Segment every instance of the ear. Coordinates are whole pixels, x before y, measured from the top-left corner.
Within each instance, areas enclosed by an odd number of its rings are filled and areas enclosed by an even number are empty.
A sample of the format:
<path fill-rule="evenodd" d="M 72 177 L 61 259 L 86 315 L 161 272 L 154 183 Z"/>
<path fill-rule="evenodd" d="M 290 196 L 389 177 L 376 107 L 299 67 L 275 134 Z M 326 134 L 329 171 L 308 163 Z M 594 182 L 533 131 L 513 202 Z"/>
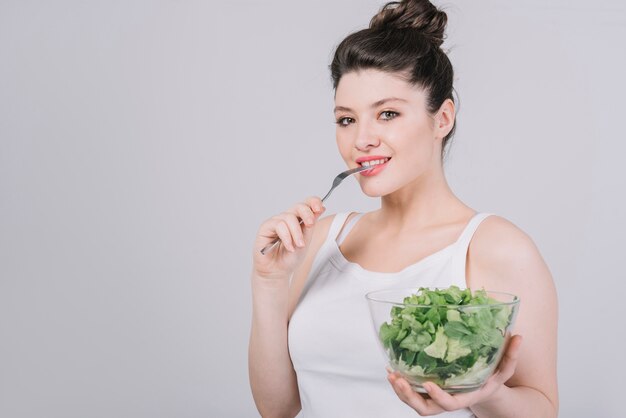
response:
<path fill-rule="evenodd" d="M 439 109 L 439 110 L 435 116 L 435 137 L 439 139 L 443 139 L 452 129 L 454 127 L 456 111 L 454 102 L 450 99 L 446 99 L 442 104 Z"/>

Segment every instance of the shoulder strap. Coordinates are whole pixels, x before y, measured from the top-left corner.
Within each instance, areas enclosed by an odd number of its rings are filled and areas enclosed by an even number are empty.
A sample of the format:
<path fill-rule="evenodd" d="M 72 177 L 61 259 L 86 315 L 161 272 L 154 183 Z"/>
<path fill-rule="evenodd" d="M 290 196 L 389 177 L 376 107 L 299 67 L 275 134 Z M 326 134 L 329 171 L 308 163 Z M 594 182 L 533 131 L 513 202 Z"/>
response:
<path fill-rule="evenodd" d="M 461 235 L 457 240 L 457 244 L 461 250 L 465 249 L 465 253 L 475 232 L 484 219 L 485 219 L 493 214 L 487 213 L 476 213 L 468 223 Z"/>
<path fill-rule="evenodd" d="M 344 213 L 338 213 L 335 215 L 330 227 L 327 238 L 329 240 L 335 240 L 342 229 L 346 221 L 350 214 L 350 212 L 346 212 Z"/>
<path fill-rule="evenodd" d="M 349 221 L 346 222 L 344 226 L 341 230 L 336 238 L 337 245 L 341 245 L 342 243 L 350 232 L 359 219 L 362 217 L 363 213 L 357 213 L 356 215 L 352 217 Z"/>
<path fill-rule="evenodd" d="M 454 277 L 462 278 L 463 283 L 466 283 L 466 263 L 469 246 L 475 232 L 484 219 L 485 219 L 493 214 L 488 213 L 477 213 L 468 223 L 461 235 L 455 244 L 456 248 L 453 263 L 453 271 Z"/>

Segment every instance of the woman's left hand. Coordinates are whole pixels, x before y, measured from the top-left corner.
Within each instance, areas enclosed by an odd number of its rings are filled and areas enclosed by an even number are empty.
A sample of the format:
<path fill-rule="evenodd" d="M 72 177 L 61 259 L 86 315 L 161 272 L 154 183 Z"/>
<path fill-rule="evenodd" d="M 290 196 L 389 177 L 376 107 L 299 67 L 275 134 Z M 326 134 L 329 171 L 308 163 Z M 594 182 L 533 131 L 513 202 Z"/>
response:
<path fill-rule="evenodd" d="M 522 339 L 521 335 L 515 335 L 510 340 L 496 371 L 479 390 L 451 395 L 432 382 L 427 382 L 422 385 L 427 392 L 429 397 L 425 397 L 414 391 L 406 380 L 398 372 L 388 373 L 388 379 L 397 395 L 401 400 L 423 416 L 435 415 L 447 411 L 451 411 L 469 407 L 485 401 L 494 395 L 514 373 L 520 350 Z"/>

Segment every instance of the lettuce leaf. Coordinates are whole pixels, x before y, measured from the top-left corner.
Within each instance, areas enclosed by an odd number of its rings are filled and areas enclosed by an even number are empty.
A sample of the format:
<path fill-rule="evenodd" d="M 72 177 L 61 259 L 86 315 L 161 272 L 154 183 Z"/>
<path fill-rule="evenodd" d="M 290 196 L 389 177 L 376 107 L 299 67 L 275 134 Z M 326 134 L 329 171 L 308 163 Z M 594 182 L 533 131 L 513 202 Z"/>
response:
<path fill-rule="evenodd" d="M 390 358 L 399 369 L 412 376 L 423 376 L 440 383 L 451 384 L 488 375 L 495 365 L 489 365 L 504 341 L 505 331 L 512 318 L 512 308 L 489 297 L 484 290 L 478 290 L 472 293 L 470 289 L 461 289 L 455 285 L 445 289 L 433 289 L 421 288 L 414 294 L 404 298 L 404 306 L 394 306 L 391 310 L 391 319 L 380 327 L 379 337 Z M 490 307 L 471 308 L 477 305 L 494 305 Z"/>

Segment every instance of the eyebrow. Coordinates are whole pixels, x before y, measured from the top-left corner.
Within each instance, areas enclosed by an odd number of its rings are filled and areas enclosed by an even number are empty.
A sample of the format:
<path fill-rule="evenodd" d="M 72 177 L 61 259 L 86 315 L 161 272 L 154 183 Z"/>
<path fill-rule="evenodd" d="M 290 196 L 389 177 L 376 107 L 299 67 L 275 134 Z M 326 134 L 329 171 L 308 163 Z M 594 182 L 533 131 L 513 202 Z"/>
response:
<path fill-rule="evenodd" d="M 386 98 L 379 100 L 375 102 L 370 105 L 370 108 L 375 108 L 384 104 L 391 101 L 409 102 L 406 100 L 401 98 L 393 97 L 389 97 L 391 98 Z M 342 106 L 337 106 L 334 108 L 334 112 L 341 111 L 345 111 L 352 112 L 353 110 L 348 107 Z"/>

